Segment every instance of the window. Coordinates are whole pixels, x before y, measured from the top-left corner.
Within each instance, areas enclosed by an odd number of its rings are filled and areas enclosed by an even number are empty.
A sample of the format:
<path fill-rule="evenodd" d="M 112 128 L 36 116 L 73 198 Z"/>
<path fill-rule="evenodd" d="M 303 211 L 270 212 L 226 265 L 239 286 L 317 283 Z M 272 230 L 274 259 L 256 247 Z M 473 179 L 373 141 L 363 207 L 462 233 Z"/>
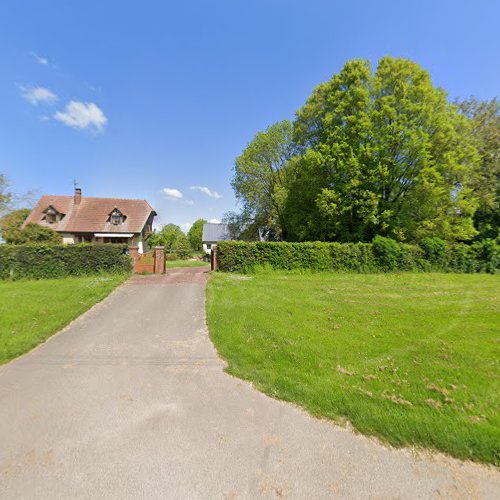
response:
<path fill-rule="evenodd" d="M 123 219 L 123 217 L 121 213 L 118 209 L 114 209 L 110 216 L 110 222 L 115 225 L 118 225 L 122 223 Z"/>
<path fill-rule="evenodd" d="M 60 221 L 59 214 L 51 205 L 45 212 L 45 221 L 50 224 L 57 223 L 59 219 Z"/>

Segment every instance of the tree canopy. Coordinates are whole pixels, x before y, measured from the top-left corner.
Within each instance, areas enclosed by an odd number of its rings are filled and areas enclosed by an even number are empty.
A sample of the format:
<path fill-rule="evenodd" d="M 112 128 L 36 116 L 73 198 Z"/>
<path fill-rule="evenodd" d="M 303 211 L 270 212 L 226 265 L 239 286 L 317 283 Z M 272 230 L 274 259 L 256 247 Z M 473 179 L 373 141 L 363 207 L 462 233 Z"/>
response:
<path fill-rule="evenodd" d="M 189 230 L 187 234 L 188 239 L 191 246 L 194 251 L 201 251 L 203 247 L 202 246 L 202 240 L 203 226 L 207 221 L 204 219 L 197 219 L 193 224 Z"/>
<path fill-rule="evenodd" d="M 384 56 L 373 71 L 368 61 L 356 60 L 347 62 L 340 73 L 318 86 L 297 113 L 294 122 L 280 122 L 259 133 L 236 160 L 232 185 L 242 206 L 242 214 L 276 238 L 292 241 L 316 240 L 331 241 L 371 241 L 376 234 L 404 241 L 416 241 L 429 236 L 466 241 L 476 237 L 474 212 L 487 198 L 481 191 L 477 173 L 482 163 L 494 162 L 498 168 L 498 135 L 498 107 L 494 113 L 491 105 L 480 116 L 490 125 L 481 128 L 470 116 L 478 111 L 461 111 L 457 105 L 449 102 L 445 91 L 433 85 L 429 73 L 410 60 Z M 482 178 L 495 176 L 493 167 L 488 166 Z M 489 202 L 489 210 L 494 210 L 494 202 Z M 490 188 L 488 198 L 495 198 Z"/>
<path fill-rule="evenodd" d="M 2 236 L 6 243 L 15 244 L 20 242 L 22 238 L 21 234 L 22 232 L 22 225 L 30 213 L 30 209 L 20 209 L 11 212 L 4 216 L 0 221 L 0 232 Z"/>
<path fill-rule="evenodd" d="M 170 223 L 163 226 L 161 230 L 152 234 L 149 240 L 149 246 L 163 246 L 166 254 L 174 254 L 183 257 L 187 257 L 192 250 L 187 237 L 179 226 Z"/>
<path fill-rule="evenodd" d="M 489 101 L 481 101 L 472 97 L 458 103 L 460 109 L 470 121 L 473 136 L 479 155 L 480 160 L 477 167 L 476 174 L 472 179 L 472 187 L 478 198 L 479 205 L 474 217 L 475 225 L 479 232 L 481 237 L 494 238 L 499 237 L 500 223 L 500 103 L 496 98 Z"/>

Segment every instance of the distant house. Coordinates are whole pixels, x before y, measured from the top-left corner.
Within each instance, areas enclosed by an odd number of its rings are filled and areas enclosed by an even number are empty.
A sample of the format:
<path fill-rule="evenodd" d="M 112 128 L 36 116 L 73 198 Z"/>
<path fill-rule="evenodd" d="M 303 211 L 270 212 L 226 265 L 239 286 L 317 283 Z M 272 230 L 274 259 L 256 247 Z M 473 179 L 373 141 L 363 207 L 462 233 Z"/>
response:
<path fill-rule="evenodd" d="M 204 223 L 203 228 L 202 237 L 203 249 L 207 254 L 211 254 L 212 246 L 217 244 L 220 241 L 232 240 L 233 239 L 230 235 L 229 226 L 228 224 L 216 223 Z"/>
<path fill-rule="evenodd" d="M 73 196 L 51 195 L 42 196 L 24 224 L 35 223 L 43 227 L 52 228 L 61 235 L 64 244 L 91 242 L 96 243 L 120 243 L 132 246 L 138 246 L 141 253 L 147 249 L 147 240 L 152 230 L 153 219 L 157 214 L 146 200 L 87 197 L 83 197 L 81 189 L 76 188 Z"/>

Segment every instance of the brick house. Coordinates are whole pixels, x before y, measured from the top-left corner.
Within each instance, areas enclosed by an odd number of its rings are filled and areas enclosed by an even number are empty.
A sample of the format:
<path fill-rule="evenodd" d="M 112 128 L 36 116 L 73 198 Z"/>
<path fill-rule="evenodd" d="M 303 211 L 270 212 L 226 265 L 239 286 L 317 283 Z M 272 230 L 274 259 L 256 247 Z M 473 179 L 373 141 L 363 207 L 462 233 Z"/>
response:
<path fill-rule="evenodd" d="M 87 197 L 83 197 L 81 189 L 76 188 L 73 196 L 54 195 L 46 195 L 42 196 L 24 223 L 36 223 L 44 227 L 49 227 L 60 234 L 64 244 L 68 244 L 88 242 L 97 243 L 124 243 L 130 246 L 138 246 L 140 253 L 147 250 L 147 240 L 152 231 L 153 219 L 157 214 L 146 200 Z"/>

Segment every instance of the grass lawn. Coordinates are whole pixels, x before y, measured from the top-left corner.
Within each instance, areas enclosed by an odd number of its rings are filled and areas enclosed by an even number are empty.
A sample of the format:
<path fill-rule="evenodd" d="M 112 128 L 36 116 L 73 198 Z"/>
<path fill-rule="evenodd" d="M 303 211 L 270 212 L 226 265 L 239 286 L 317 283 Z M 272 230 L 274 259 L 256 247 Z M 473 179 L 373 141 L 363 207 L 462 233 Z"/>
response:
<path fill-rule="evenodd" d="M 208 320 L 212 338 L 220 353 L 229 363 L 228 371 L 241 378 L 251 381 L 262 391 L 275 397 L 298 403 L 315 415 L 341 421 L 349 420 L 359 432 L 377 436 L 394 445 L 417 445 L 441 450 L 457 457 L 500 464 L 500 276 L 445 274 L 291 274 L 270 272 L 248 276 L 217 273 L 209 280 L 207 303 Z"/>
<path fill-rule="evenodd" d="M 81 277 L 74 277 L 61 279 L 30 281 L 26 280 L 13 282 L 0 281 L 0 365 L 28 351 L 58 331 L 93 305 L 103 299 L 119 284 L 125 280 L 126 276 L 115 276 Z"/>
<path fill-rule="evenodd" d="M 168 261 L 167 259 L 166 263 L 166 267 L 167 269 L 171 268 L 188 267 L 192 267 L 209 266 L 210 264 L 206 262 L 195 260 L 176 260 Z"/>

